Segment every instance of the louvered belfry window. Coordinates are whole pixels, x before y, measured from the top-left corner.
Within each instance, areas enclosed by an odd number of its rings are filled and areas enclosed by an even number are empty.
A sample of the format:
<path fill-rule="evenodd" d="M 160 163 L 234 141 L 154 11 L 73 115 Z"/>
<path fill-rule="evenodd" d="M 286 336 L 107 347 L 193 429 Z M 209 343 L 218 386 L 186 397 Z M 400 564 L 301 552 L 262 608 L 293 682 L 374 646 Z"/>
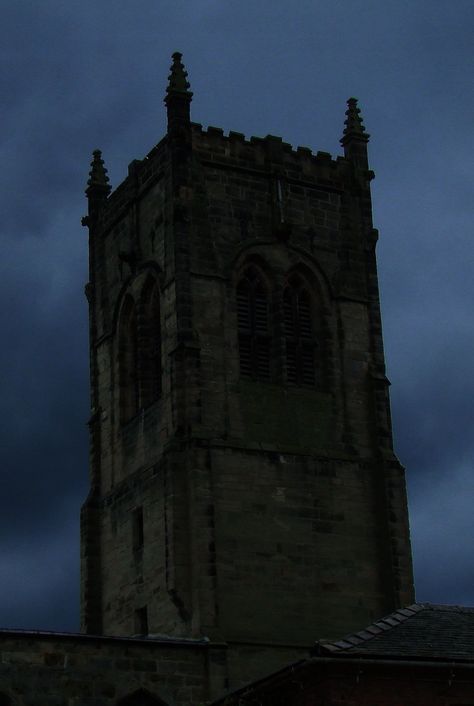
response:
<path fill-rule="evenodd" d="M 267 290 L 257 269 L 252 267 L 246 270 L 237 287 L 237 308 L 240 372 L 242 376 L 266 380 L 270 379 L 270 347 L 268 301 Z"/>
<path fill-rule="evenodd" d="M 288 382 L 306 385 L 315 385 L 315 377 L 314 346 L 313 334 L 311 301 L 309 293 L 300 278 L 294 278 L 284 290 L 283 305 L 285 342 L 286 348 L 286 377 Z"/>

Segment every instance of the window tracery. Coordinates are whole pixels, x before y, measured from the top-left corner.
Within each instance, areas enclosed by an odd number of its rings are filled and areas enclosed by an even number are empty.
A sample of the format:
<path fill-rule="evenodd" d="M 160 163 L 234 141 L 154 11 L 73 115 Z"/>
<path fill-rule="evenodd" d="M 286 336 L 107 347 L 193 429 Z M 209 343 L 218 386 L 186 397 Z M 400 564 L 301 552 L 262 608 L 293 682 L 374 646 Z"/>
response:
<path fill-rule="evenodd" d="M 270 348 L 268 296 L 267 289 L 257 268 L 252 266 L 246 269 L 238 283 L 236 293 L 240 371 L 241 376 L 266 380 L 270 380 Z"/>
<path fill-rule="evenodd" d="M 286 378 L 288 382 L 313 386 L 315 382 L 315 367 L 314 352 L 315 346 L 313 333 L 312 308 L 311 296 L 307 287 L 302 279 L 296 275 L 289 280 L 283 295 L 283 317 L 285 340 L 286 362 Z"/>
<path fill-rule="evenodd" d="M 157 282 L 150 278 L 143 287 L 141 295 L 135 299 L 130 293 L 126 295 L 120 313 L 118 329 L 118 346 L 120 393 L 120 417 L 123 425 L 136 415 L 139 410 L 148 407 L 160 397 L 162 388 L 162 351 L 159 290 Z"/>

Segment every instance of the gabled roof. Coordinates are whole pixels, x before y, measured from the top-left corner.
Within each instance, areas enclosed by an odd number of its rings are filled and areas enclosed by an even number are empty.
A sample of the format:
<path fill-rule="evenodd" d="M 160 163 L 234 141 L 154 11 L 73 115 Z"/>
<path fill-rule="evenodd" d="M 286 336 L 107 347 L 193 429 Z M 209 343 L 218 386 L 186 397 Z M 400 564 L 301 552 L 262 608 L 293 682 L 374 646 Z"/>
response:
<path fill-rule="evenodd" d="M 336 641 L 317 641 L 313 655 L 351 656 L 408 659 L 461 660 L 474 661 L 474 607 L 439 605 L 427 603 L 417 603 L 405 608 L 397 610 L 360 631 Z"/>

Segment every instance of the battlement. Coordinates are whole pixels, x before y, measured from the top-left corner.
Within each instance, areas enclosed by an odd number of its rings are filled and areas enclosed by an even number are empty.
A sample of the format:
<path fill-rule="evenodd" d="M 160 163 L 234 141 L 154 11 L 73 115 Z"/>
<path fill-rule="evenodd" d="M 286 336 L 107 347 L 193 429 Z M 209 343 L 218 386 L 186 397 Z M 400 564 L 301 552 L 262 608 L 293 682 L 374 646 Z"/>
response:
<path fill-rule="evenodd" d="M 267 168 L 271 166 L 275 171 L 279 169 L 292 171 L 297 170 L 309 175 L 312 171 L 314 177 L 321 174 L 321 168 L 328 168 L 333 178 L 341 169 L 347 171 L 348 160 L 342 156 L 333 157 L 330 153 L 323 151 L 313 152 L 310 148 L 303 146 L 294 147 L 280 136 L 268 135 L 264 137 L 252 136 L 248 138 L 242 133 L 231 130 L 226 135 L 223 129 L 213 126 L 208 126 L 206 130 L 201 124 L 192 122 L 191 126 L 193 138 L 193 149 L 204 158 L 214 161 L 225 159 L 228 163 L 232 161 L 252 163 L 256 168 Z"/>
<path fill-rule="evenodd" d="M 144 158 L 130 163 L 128 175 L 109 197 L 110 187 L 100 151 L 96 150 L 86 192 L 90 201 L 89 216 L 93 211 L 96 217 L 100 213 L 103 227 L 107 229 L 120 218 L 124 208 L 164 176 L 173 160 L 173 150 L 181 151 L 181 147 L 191 148 L 193 156 L 205 170 L 225 169 L 278 181 L 277 191 L 281 191 L 283 182 L 292 183 L 293 193 L 302 188 L 322 189 L 341 195 L 351 183 L 358 189 L 367 187 L 374 174 L 368 169 L 367 152 L 368 135 L 365 130 L 356 99 L 351 97 L 347 102 L 346 118 L 341 143 L 345 154 L 335 157 L 324 151 L 314 152 L 306 146 L 294 147 L 279 136 L 269 134 L 265 137 L 252 136 L 248 138 L 242 133 L 232 130 L 226 134 L 222 128 L 209 125 L 206 130 L 200 123 L 190 122 L 190 107 L 192 94 L 180 53 L 175 51 L 165 99 L 168 122 L 167 134 Z"/>
<path fill-rule="evenodd" d="M 299 146 L 295 149 L 290 143 L 284 142 L 282 137 L 269 134 L 263 138 L 258 136 L 252 136 L 248 138 L 242 133 L 232 130 L 226 135 L 222 128 L 209 125 L 206 130 L 200 123 L 191 122 L 191 127 L 194 134 L 203 135 L 213 138 L 223 138 L 227 142 L 244 144 L 249 145 L 262 145 L 268 142 L 281 145 L 282 149 L 287 153 L 302 154 L 313 156 L 312 150 L 307 147 Z M 324 152 L 318 152 L 317 156 L 332 160 L 331 154 Z"/>
<path fill-rule="evenodd" d="M 209 126 L 205 129 L 199 123 L 191 123 L 193 155 L 206 167 L 244 170 L 291 181 L 306 182 L 338 192 L 343 190 L 343 181 L 347 179 L 351 171 L 350 161 L 341 155 L 334 158 L 330 153 L 323 151 L 313 152 L 310 148 L 302 146 L 295 148 L 278 136 L 270 135 L 264 137 L 252 136 L 247 139 L 243 133 L 230 130 L 226 135 L 221 127 Z M 169 161 L 169 143 L 168 136 L 164 136 L 148 153 L 143 159 L 133 160 L 128 167 L 128 175 L 112 192 L 107 199 L 101 214 L 103 226 L 107 229 L 120 219 L 123 212 L 137 194 L 146 190 L 165 175 Z"/>
<path fill-rule="evenodd" d="M 161 179 L 165 174 L 168 157 L 167 146 L 167 135 L 156 144 L 144 158 L 132 160 L 128 166 L 128 173 L 124 180 L 118 184 L 108 197 L 101 212 L 102 226 L 106 230 L 122 218 L 123 213 L 129 206 L 132 200 L 137 194 L 142 192 Z"/>

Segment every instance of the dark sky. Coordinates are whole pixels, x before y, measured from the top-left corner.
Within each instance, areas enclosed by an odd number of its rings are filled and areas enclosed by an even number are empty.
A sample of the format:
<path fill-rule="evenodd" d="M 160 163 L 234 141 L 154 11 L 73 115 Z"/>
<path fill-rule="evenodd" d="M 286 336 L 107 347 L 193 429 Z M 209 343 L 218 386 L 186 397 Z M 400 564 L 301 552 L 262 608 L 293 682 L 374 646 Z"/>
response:
<path fill-rule="evenodd" d="M 396 449 L 407 468 L 417 595 L 420 601 L 474 604 L 473 421 L 474 415 L 472 185 L 473 50 L 474 2 L 468 0 L 191 0 L 0 0 L 1 80 L 1 310 L 3 338 L 1 358 L 0 626 L 76 631 L 79 618 L 79 509 L 87 491 L 88 346 L 86 301 L 82 290 L 87 279 L 87 232 L 79 225 L 86 208 L 84 192 L 92 149 L 102 148 L 114 187 L 125 177 L 129 161 L 143 157 L 165 132 L 164 92 L 173 50 L 182 51 L 194 93 L 192 120 L 254 135 L 278 134 L 291 143 L 339 154 L 346 98 L 358 96 L 367 131 L 371 134 L 370 159 L 377 176 L 373 186 L 375 224 L 380 230 L 378 256 L 388 374 L 391 380 Z"/>

